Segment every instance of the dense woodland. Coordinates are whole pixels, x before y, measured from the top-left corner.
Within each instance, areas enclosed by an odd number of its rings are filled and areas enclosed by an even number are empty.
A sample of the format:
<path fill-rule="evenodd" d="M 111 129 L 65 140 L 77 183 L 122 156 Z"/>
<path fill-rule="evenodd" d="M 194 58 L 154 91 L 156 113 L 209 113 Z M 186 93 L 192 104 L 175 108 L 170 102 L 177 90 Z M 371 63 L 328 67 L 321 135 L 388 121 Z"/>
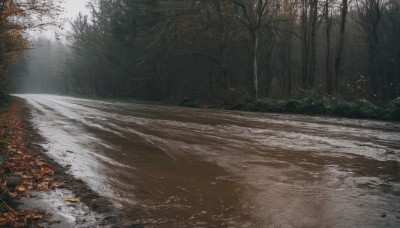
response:
<path fill-rule="evenodd" d="M 30 50 L 26 58 L 21 59 L 11 74 L 14 79 L 25 81 L 29 88 L 21 88 L 29 92 L 51 92 L 108 97 L 119 97 L 170 102 L 178 102 L 184 99 L 197 99 L 203 102 L 237 103 L 254 101 L 265 98 L 302 98 L 311 91 L 324 96 L 340 97 L 347 100 L 367 99 L 376 103 L 384 103 L 400 96 L 400 1 L 396 0 L 169 0 L 96 0 L 87 5 L 92 15 L 80 15 L 72 24 L 72 31 L 65 45 L 55 41 L 36 40 L 44 50 Z M 19 75 L 30 75 L 31 79 L 25 79 Z"/>

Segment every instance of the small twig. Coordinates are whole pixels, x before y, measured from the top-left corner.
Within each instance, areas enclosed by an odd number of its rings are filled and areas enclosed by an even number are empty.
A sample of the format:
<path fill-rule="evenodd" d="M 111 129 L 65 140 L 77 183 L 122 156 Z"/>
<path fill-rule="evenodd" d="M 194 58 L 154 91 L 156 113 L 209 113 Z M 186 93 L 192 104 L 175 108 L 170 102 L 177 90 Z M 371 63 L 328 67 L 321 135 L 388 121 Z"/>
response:
<path fill-rule="evenodd" d="M 0 198 L 0 203 L 10 212 L 14 214 L 15 214 L 15 212 L 4 200 Z"/>

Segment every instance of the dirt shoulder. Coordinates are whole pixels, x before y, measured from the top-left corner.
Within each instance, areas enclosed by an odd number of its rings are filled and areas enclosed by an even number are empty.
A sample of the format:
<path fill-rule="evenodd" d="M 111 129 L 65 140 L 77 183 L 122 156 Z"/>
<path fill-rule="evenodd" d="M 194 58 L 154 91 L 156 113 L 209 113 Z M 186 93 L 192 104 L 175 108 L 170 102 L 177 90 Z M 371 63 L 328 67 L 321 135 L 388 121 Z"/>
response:
<path fill-rule="evenodd" d="M 18 227 L 35 226 L 67 227 L 74 226 L 111 226 L 116 224 L 116 217 L 111 203 L 91 190 L 83 181 L 75 179 L 68 171 L 68 166 L 64 167 L 55 162 L 49 155 L 50 151 L 44 150 L 40 144 L 45 142 L 30 122 L 31 114 L 23 99 L 16 97 L 8 111 L 0 114 L 0 178 L 1 182 L 0 199 L 0 226 Z"/>

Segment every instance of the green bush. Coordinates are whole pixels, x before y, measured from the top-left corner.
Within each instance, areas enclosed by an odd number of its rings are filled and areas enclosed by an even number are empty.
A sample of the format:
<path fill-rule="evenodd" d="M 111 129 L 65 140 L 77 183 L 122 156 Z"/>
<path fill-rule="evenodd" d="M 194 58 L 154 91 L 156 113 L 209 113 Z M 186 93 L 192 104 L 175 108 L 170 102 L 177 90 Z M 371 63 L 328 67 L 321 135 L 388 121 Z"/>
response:
<path fill-rule="evenodd" d="M 188 99 L 184 99 L 179 103 L 179 107 L 180 106 L 195 108 L 200 108 L 202 106 L 202 102 L 201 101 L 197 99 L 187 98 Z"/>
<path fill-rule="evenodd" d="M 375 119 L 382 118 L 382 109 L 376 106 L 372 103 L 364 99 L 363 99 L 356 102 L 354 107 L 352 110 L 351 117 L 358 118 L 366 118 Z"/>
<path fill-rule="evenodd" d="M 287 111 L 288 112 L 294 113 L 299 112 L 300 109 L 301 111 L 302 105 L 301 107 L 301 102 L 296 100 L 288 100 L 286 103 L 285 108 Z"/>
<path fill-rule="evenodd" d="M 388 119 L 395 120 L 399 121 L 400 119 L 400 97 L 398 97 L 398 98 L 390 102 L 389 103 L 385 108 L 386 118 Z"/>
<path fill-rule="evenodd" d="M 322 99 L 318 94 L 312 94 L 312 96 L 306 98 L 301 100 L 299 104 L 300 104 L 300 112 L 306 114 L 323 114 L 325 113 L 325 109 L 323 104 Z"/>
<path fill-rule="evenodd" d="M 333 99 L 331 105 L 333 105 L 333 107 L 331 107 L 331 113 L 329 113 L 330 115 L 348 117 L 352 117 L 352 115 L 351 113 L 355 106 L 355 104 L 351 102 L 347 102 L 343 100 L 339 99 Z"/>

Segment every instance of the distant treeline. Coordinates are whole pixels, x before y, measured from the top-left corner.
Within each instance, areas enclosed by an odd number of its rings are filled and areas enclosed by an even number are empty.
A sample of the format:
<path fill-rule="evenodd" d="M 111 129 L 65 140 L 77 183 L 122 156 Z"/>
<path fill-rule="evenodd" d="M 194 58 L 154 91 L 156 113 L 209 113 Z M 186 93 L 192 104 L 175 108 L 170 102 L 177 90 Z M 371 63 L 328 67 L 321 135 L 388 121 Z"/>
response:
<path fill-rule="evenodd" d="M 300 98 L 310 91 L 315 91 L 321 95 L 339 97 L 349 100 L 367 99 L 377 103 L 387 102 L 400 96 L 400 1 L 395 0 L 199 0 L 99 0 L 89 3 L 90 17 L 80 16 L 72 23 L 71 50 L 58 80 L 60 92 L 107 97 L 122 97 L 175 102 L 186 99 L 196 99 L 204 102 L 235 103 L 249 102 L 268 97 L 277 98 Z"/>

